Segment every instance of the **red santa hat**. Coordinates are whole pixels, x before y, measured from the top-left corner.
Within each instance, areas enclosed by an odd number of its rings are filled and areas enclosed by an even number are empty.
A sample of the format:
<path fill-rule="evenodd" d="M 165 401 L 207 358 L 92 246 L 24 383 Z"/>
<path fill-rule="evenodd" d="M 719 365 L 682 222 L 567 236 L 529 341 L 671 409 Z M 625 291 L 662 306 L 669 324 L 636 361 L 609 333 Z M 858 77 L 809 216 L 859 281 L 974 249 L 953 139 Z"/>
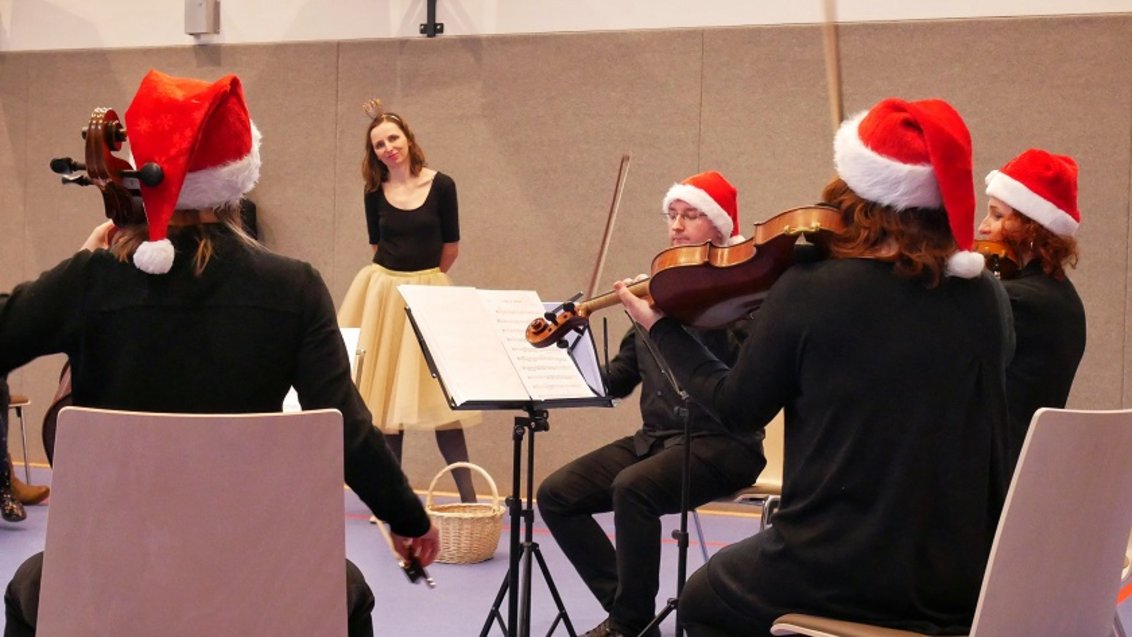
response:
<path fill-rule="evenodd" d="M 975 203 L 973 181 L 971 139 L 968 129 L 956 110 L 944 100 L 934 99 L 911 102 L 893 98 L 881 101 L 871 109 L 846 121 L 835 135 L 834 158 L 838 174 L 852 190 L 865 199 L 898 210 L 914 208 L 942 209 L 946 211 L 951 233 L 959 250 L 948 259 L 947 275 L 969 278 L 977 277 L 984 268 L 984 259 L 973 251 Z"/>
<path fill-rule="evenodd" d="M 125 114 L 130 148 L 136 167 L 153 161 L 162 168 L 165 177 L 157 186 L 140 186 L 148 227 L 148 240 L 140 245 L 133 256 L 136 267 L 150 274 L 163 274 L 171 268 L 175 251 L 166 235 L 174 210 L 208 208 L 239 201 L 257 183 L 260 166 L 260 134 L 250 119 L 239 78 L 231 74 L 211 83 L 199 79 L 173 77 L 152 69 L 145 77 Z"/>
<path fill-rule="evenodd" d="M 1034 220 L 1053 233 L 1065 237 L 1072 237 L 1080 225 L 1080 214 L 1077 201 L 1078 189 L 1078 166 L 1071 157 L 1053 154 L 1040 149 L 1029 149 L 1017 156 L 999 170 L 993 170 L 986 177 L 986 194 L 1002 201 L 1018 212 Z"/>
<path fill-rule="evenodd" d="M 670 204 L 676 200 L 681 200 L 704 213 L 720 233 L 728 246 L 744 240 L 738 229 L 737 190 L 717 171 L 707 171 L 692 176 L 671 186 L 662 200 L 662 212 L 667 213 Z"/>

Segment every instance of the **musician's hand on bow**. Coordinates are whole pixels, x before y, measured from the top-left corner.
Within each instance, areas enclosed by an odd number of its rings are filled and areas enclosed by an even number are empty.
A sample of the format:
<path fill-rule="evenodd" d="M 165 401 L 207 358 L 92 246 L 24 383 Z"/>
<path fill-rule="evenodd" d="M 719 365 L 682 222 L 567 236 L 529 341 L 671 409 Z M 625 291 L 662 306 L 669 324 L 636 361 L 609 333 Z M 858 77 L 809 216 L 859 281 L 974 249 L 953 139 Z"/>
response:
<path fill-rule="evenodd" d="M 614 283 L 613 287 L 629 315 L 646 330 L 650 330 L 653 325 L 665 315 L 655 308 L 650 301 L 641 298 L 631 293 L 627 287 L 639 279 L 627 279 Z"/>
<path fill-rule="evenodd" d="M 429 529 L 424 535 L 417 537 L 406 537 L 391 533 L 395 550 L 407 563 L 414 555 L 422 566 L 428 566 L 434 562 L 439 552 L 439 543 L 440 539 L 439 530 L 431 524 Z"/>
<path fill-rule="evenodd" d="M 113 221 L 107 221 L 97 226 L 96 226 L 90 235 L 83 244 L 80 249 L 93 251 L 99 249 L 108 249 L 112 230 L 114 227 Z"/>

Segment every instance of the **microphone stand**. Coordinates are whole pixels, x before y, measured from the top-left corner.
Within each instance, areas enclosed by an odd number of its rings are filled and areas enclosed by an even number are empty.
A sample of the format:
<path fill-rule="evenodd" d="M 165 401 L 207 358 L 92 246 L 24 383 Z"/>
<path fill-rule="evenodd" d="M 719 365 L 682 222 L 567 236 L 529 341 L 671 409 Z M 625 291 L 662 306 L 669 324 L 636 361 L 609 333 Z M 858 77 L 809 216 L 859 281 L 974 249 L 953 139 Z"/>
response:
<path fill-rule="evenodd" d="M 691 420 L 689 404 L 690 396 L 678 383 L 662 355 L 657 349 L 646 330 L 630 316 L 630 320 L 656 363 L 662 375 L 668 382 L 680 400 L 680 406 L 675 408 L 675 414 L 683 420 L 683 452 L 679 528 L 672 532 L 672 538 L 676 540 L 678 549 L 677 576 L 676 595 L 666 601 L 665 606 L 642 631 L 638 637 L 643 637 L 663 622 L 671 612 L 676 611 L 676 637 L 683 637 L 684 631 L 678 607 L 679 599 L 686 581 L 687 571 L 687 557 L 689 545 L 688 520 L 690 505 L 691 458 Z"/>

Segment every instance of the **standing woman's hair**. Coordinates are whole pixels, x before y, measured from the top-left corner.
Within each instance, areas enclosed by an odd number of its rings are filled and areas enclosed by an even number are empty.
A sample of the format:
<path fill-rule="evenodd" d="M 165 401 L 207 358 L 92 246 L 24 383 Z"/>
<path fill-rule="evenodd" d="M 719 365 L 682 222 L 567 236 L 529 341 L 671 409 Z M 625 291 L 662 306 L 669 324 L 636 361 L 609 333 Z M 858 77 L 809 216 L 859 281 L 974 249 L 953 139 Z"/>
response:
<path fill-rule="evenodd" d="M 392 122 L 402 131 L 409 145 L 410 171 L 413 176 L 418 175 L 423 167 L 427 165 L 423 150 L 417 143 L 414 135 L 406 122 L 397 114 L 385 111 L 380 99 L 374 98 L 363 104 L 362 110 L 372 119 L 365 133 L 365 154 L 362 166 L 362 172 L 365 183 L 365 192 L 372 192 L 380 189 L 380 184 L 388 179 L 389 171 L 383 162 L 376 156 L 370 136 L 372 132 L 376 127 L 385 122 Z"/>

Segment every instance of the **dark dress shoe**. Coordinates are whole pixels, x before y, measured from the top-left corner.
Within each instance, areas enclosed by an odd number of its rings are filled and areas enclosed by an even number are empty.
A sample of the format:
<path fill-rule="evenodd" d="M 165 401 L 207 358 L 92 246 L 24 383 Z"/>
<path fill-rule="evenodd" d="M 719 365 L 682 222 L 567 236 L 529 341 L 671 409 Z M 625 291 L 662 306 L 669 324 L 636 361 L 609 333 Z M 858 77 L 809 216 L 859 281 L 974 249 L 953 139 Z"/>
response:
<path fill-rule="evenodd" d="M 0 517 L 9 522 L 19 522 L 26 519 L 26 512 L 22 504 L 14 496 L 10 490 L 6 489 L 0 489 Z"/>

